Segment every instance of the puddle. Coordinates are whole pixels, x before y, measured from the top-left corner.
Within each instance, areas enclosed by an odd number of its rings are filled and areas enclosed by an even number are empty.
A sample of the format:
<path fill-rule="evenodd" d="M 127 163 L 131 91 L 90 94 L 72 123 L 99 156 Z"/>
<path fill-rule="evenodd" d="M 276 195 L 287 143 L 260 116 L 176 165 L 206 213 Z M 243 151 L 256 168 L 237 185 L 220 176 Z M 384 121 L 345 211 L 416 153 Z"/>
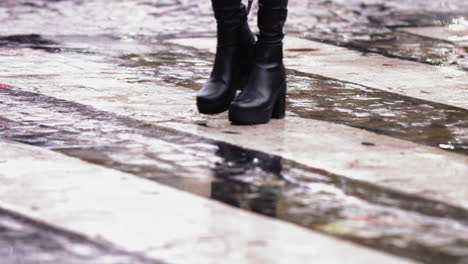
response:
<path fill-rule="evenodd" d="M 287 221 L 321 232 L 391 253 L 427 263 L 452 263 L 468 255 L 468 212 L 463 209 L 437 202 L 402 194 L 314 169 L 277 156 L 233 146 L 228 144 L 163 128 L 82 105 L 14 89 L 2 89 L 0 111 L 4 117 L 0 119 L 0 137 L 53 150 L 97 164 L 116 169 L 227 203 L 231 205 Z"/>
<path fill-rule="evenodd" d="M 59 263 L 76 264 L 107 264 L 111 263 L 156 264 L 161 263 L 147 259 L 92 242 L 73 234 L 51 229 L 50 227 L 39 224 L 17 216 L 12 215 L 0 209 L 0 254 L 2 257 L 2 263 L 12 264 L 16 263 L 27 264 L 55 264 Z"/>

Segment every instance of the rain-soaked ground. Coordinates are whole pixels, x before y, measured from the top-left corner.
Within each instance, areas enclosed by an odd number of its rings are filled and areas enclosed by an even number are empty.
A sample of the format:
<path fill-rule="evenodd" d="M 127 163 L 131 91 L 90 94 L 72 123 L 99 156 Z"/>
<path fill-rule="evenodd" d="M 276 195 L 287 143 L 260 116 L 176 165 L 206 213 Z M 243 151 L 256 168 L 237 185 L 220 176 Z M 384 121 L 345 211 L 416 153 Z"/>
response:
<path fill-rule="evenodd" d="M 163 128 L 147 123 L 101 111 L 83 105 L 23 91 L 12 87 L 3 89 L 0 110 L 4 116 L 0 120 L 0 137 L 50 149 L 97 164 L 116 169 L 227 203 L 242 208 L 295 223 L 311 229 L 323 232 L 378 249 L 428 263 L 454 263 L 468 255 L 468 214 L 466 210 L 441 203 L 405 195 L 371 185 L 313 169 L 279 157 L 230 145 L 224 143 Z"/>
<path fill-rule="evenodd" d="M 301 117 L 316 119 L 344 124 L 372 131 L 378 133 L 467 155 L 468 151 L 468 110 L 413 98 L 379 90 L 352 83 L 345 82 L 321 76 L 290 70 L 288 76 L 288 109 Z M 175 52 L 173 46 L 162 47 L 160 52 L 145 54 L 129 54 L 119 57 L 124 60 L 123 65 L 138 68 L 143 71 L 154 70 L 154 75 L 151 79 L 165 82 L 170 85 L 199 89 L 210 70 L 212 54 L 191 49 L 180 47 Z"/>
<path fill-rule="evenodd" d="M 467 27 L 468 5 L 465 0 L 418 0 L 414 1 L 394 0 L 387 1 L 377 0 L 318 0 L 314 1 L 291 1 L 287 27 L 289 32 L 306 38 L 344 46 L 366 52 L 374 52 L 392 57 L 439 65 L 450 65 L 466 70 L 468 66 L 468 50 L 466 45 L 461 46 L 448 42 L 402 32 L 401 28 L 437 26 Z M 21 25 L 28 27 L 30 33 L 75 34 L 86 34 L 93 33 L 110 34 L 114 36 L 133 37 L 140 35 L 151 35 L 159 39 L 200 35 L 214 35 L 214 27 L 209 1 L 171 0 L 147 1 L 142 0 L 123 2 L 68 0 L 5 0 L 0 2 L 0 6 L 9 8 L 0 13 L 0 19 L 9 30 L 1 30 L 5 33 L 14 31 L 17 19 L 23 18 Z M 256 23 L 251 15 L 252 24 Z"/>
<path fill-rule="evenodd" d="M 449 42 L 416 35 L 408 34 L 399 30 L 408 27 L 458 26 L 467 26 L 467 1 L 449 1 L 445 0 L 431 1 L 346 1 L 341 0 L 337 1 L 309 1 L 307 13 L 314 12 L 309 10 L 328 10 L 327 15 L 317 16 L 317 23 L 310 24 L 297 22 L 299 26 L 290 30 L 303 33 L 306 38 L 325 42 L 347 47 L 365 52 L 375 52 L 386 56 L 438 65 L 452 65 L 467 70 L 468 64 L 467 56 L 468 52 L 467 47 L 461 47 Z"/>
<path fill-rule="evenodd" d="M 108 245 L 98 244 L 93 241 L 88 241 L 82 237 L 48 227 L 11 214 L 0 209 L 0 249 L 1 263 L 42 264 L 55 264 L 59 263 L 76 264 L 115 264 L 119 263 L 134 264 L 156 264 L 161 263 L 151 260 L 142 258 L 136 255 L 117 250 Z"/>
<path fill-rule="evenodd" d="M 88 53 L 95 52 L 109 57 L 109 61 L 121 60 L 116 63 L 122 66 L 136 68 L 133 82 L 153 82 L 162 81 L 171 85 L 199 89 L 210 70 L 213 55 L 206 52 L 158 42 L 166 39 L 195 36 L 214 36 L 210 5 L 190 2 L 159 1 L 155 4 L 144 2 L 112 4 L 117 6 L 105 15 L 96 12 L 103 8 L 97 0 L 88 6 L 81 1 L 42 1 L 33 3 L 29 1 L 6 1 L 0 4 L 12 9 L 5 18 L 5 22 L 14 25 L 23 16 L 28 19 L 29 32 L 35 32 L 35 27 L 50 26 L 52 22 L 64 24 L 47 31 L 37 27 L 37 32 L 48 34 L 44 36 L 36 35 L 10 35 L 0 36 L 0 47 L 27 47 L 52 52 Z M 288 24 L 288 30 L 304 37 L 356 48 L 364 52 L 375 52 L 404 59 L 429 62 L 458 68 L 465 64 L 467 47 L 458 46 L 449 42 L 423 37 L 398 31 L 398 27 L 447 25 L 451 24 L 468 27 L 467 17 L 468 11 L 466 1 L 441 1 L 402 3 L 398 1 L 350 1 L 306 1 L 292 4 Z M 468 153 L 468 110 L 410 98 L 362 86 L 290 70 L 288 101 L 289 109 L 302 117 L 342 123 L 399 138 L 464 154 Z M 131 14 L 139 15 L 140 20 L 147 21 L 146 15 L 157 17 L 149 23 L 139 23 L 122 19 L 122 25 L 115 21 L 123 15 L 117 11 L 125 4 Z M 64 19 L 74 14 L 67 10 L 72 5 L 78 13 L 84 13 L 95 20 L 99 27 L 82 20 L 86 18 L 73 17 L 74 23 L 78 21 L 81 27 L 66 25 L 71 22 Z M 196 15 L 198 23 L 181 24 L 180 20 L 187 21 Z M 50 21 L 45 24 L 40 17 L 46 14 Z M 145 6 L 148 10 L 141 15 L 141 6 Z M 56 31 L 57 35 L 50 35 L 50 31 Z M 382 36 L 392 34 L 387 40 Z M 29 84 L 26 78 L 23 83 Z"/>
<path fill-rule="evenodd" d="M 468 255 L 468 211 L 446 204 L 409 196 L 307 167 L 282 158 L 175 131 L 74 103 L 22 90 L 47 85 L 55 86 L 67 73 L 60 64 L 68 56 L 79 57 L 81 63 L 73 66 L 87 68 L 87 60 L 110 65 L 108 72 L 87 76 L 94 79 L 100 74 L 114 75 L 133 84 L 162 83 L 167 86 L 199 89 L 209 72 L 213 55 L 207 52 L 168 43 L 164 40 L 182 37 L 215 36 L 208 0 L 202 4 L 187 0 L 135 1 L 76 0 L 50 1 L 0 0 L 0 48 L 2 61 L 15 69 L 25 68 L 23 73 L 6 68 L 2 77 L 15 79 L 23 88 L 3 86 L 0 91 L 0 137 L 53 150 L 97 164 L 127 172 L 259 213 L 292 222 L 305 227 L 359 243 L 367 246 L 427 263 L 457 263 Z M 405 27 L 452 25 L 466 26 L 468 2 L 463 0 L 445 1 L 363 1 L 328 0 L 324 1 L 295 1 L 291 6 L 288 30 L 297 36 L 344 46 L 364 52 L 376 52 L 386 56 L 461 69 L 467 69 L 467 47 L 399 31 Z M 468 110 L 417 99 L 320 76 L 289 70 L 288 109 L 301 117 L 340 123 L 466 155 L 468 151 Z M 80 258 L 71 245 L 77 244 L 87 252 L 99 251 L 98 255 L 104 256 L 110 252 L 87 244 L 83 245 L 29 226 L 20 232 L 12 231 L 16 225 L 26 226 L 7 215 L 1 217 L 0 228 L 15 238 L 16 252 L 31 252 L 47 258 L 77 257 L 77 263 L 102 263 L 97 261 Z M 18 62 L 17 56 L 28 57 L 29 50 L 42 52 L 47 64 L 41 65 Z M 27 70 L 34 66 L 57 69 L 57 75 L 34 74 Z M 28 237 L 50 240 L 57 247 L 53 254 Z M 136 260 L 124 260 L 123 263 L 141 263 Z M 372 148 L 373 143 L 362 142 Z"/>
<path fill-rule="evenodd" d="M 468 110 L 409 97 L 316 75 L 290 70 L 289 72 L 288 109 L 300 117 L 316 119 L 349 125 L 394 137 L 463 154 L 468 154 Z M 102 57 L 114 64 L 116 68 L 105 74 L 132 73 L 129 83 L 163 83 L 168 86 L 190 88 L 198 91 L 210 71 L 213 54 L 207 52 L 163 42 L 154 44 L 152 39 L 138 38 L 136 45 L 154 45 L 149 53 L 127 53 L 123 55 L 114 55 L 114 53 L 125 52 L 133 46 L 127 40 L 117 39 L 113 40 L 110 36 L 86 37 L 87 36 L 56 37 L 52 40 L 36 35 L 15 35 L 1 38 L 0 44 L 13 49 L 21 47 L 42 50 L 48 53 L 62 53 L 61 59 L 66 58 L 67 54 L 86 53 Z M 8 69 L 3 76 L 23 78 L 19 82 L 27 86 L 37 82 L 35 79 L 45 77 L 40 75 L 8 75 Z M 107 51 L 103 50 L 110 42 L 123 51 Z M 73 43 L 72 47 L 68 47 L 54 41 Z M 52 61 L 50 67 L 61 67 Z M 91 49 L 80 48 L 85 45 L 91 45 Z M 44 54 L 52 60 L 55 56 Z M 1 57 L 7 57 L 10 53 L 8 52 Z"/>

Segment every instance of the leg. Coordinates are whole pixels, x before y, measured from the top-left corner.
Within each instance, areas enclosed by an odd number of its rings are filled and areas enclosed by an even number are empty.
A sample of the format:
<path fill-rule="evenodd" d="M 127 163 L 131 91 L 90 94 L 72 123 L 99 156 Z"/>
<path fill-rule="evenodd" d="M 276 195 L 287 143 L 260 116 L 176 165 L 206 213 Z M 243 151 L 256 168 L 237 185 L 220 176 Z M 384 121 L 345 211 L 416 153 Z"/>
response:
<path fill-rule="evenodd" d="M 212 4 L 217 24 L 217 52 L 212 72 L 210 78 L 201 90 L 197 93 L 197 105 L 200 112 L 207 114 L 216 114 L 227 110 L 236 93 L 236 90 L 245 85 L 246 79 L 253 55 L 254 43 L 254 38 L 247 24 L 247 14 L 245 6 L 241 4 L 241 0 L 212 0 Z"/>
<path fill-rule="evenodd" d="M 272 117 L 277 119 L 284 118 L 285 114 L 286 80 L 286 71 L 283 64 L 283 47 L 282 43 L 284 36 L 283 29 L 287 16 L 287 6 L 288 0 L 260 0 L 259 5 L 258 24 L 260 32 L 255 48 L 255 55 L 254 64 L 247 85 L 239 96 L 234 101 L 231 105 L 229 113 L 229 118 L 233 123 L 246 124 L 257 124 L 269 122 Z"/>

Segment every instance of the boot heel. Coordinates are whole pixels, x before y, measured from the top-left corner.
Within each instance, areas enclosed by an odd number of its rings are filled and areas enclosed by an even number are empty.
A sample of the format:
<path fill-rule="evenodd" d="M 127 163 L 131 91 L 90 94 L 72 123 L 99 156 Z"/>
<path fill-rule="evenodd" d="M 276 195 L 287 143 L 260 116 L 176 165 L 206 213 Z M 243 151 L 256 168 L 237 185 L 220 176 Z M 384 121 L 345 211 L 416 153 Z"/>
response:
<path fill-rule="evenodd" d="M 274 106 L 272 113 L 272 118 L 277 119 L 282 119 L 285 117 L 286 105 L 286 87 L 287 87 L 286 83 L 284 83 L 281 88 L 281 92 L 279 94 Z"/>

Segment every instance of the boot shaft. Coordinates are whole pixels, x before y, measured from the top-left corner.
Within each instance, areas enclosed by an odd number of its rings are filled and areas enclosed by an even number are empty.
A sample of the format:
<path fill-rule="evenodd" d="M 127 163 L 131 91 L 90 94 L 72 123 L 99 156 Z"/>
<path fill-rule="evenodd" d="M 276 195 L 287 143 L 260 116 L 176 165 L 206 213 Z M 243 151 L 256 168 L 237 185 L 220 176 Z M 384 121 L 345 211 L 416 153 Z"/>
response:
<path fill-rule="evenodd" d="M 255 62 L 258 63 L 265 64 L 269 64 L 273 67 L 275 63 L 279 65 L 283 63 L 283 46 L 281 43 L 269 44 L 271 43 L 266 43 L 262 41 L 258 41 L 255 45 Z"/>
<path fill-rule="evenodd" d="M 227 30 L 234 30 L 241 26 L 247 19 L 247 14 L 246 7 L 242 4 L 241 0 L 212 0 L 212 6 L 214 13 L 215 18 L 217 23 L 218 31 Z"/>
<path fill-rule="evenodd" d="M 212 0 L 213 8 L 217 24 L 217 44 L 218 48 L 234 46 L 248 46 L 252 49 L 254 38 L 249 28 L 247 21 L 247 11 L 246 6 L 242 4 L 240 0 Z"/>
<path fill-rule="evenodd" d="M 287 11 L 288 0 L 259 0 L 258 23 L 259 31 L 260 29 L 258 40 L 265 43 L 276 44 L 282 43 L 284 37 L 283 28 L 287 18 L 288 10 Z"/>

